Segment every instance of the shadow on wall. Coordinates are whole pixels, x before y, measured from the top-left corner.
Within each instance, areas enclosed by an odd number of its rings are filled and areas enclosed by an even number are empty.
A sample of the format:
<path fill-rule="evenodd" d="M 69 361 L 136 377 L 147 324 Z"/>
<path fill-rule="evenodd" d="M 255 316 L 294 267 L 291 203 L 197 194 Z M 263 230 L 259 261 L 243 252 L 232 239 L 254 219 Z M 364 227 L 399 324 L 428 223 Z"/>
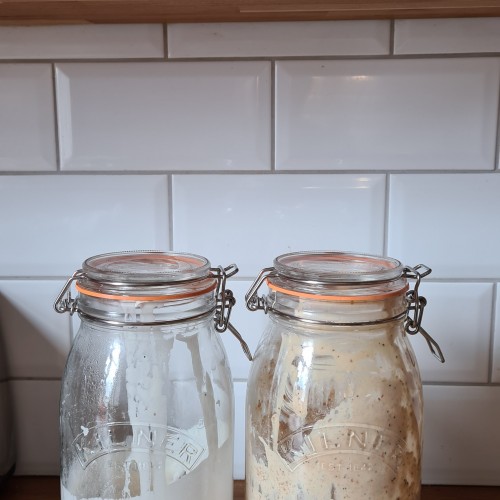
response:
<path fill-rule="evenodd" d="M 1 320 L 0 318 L 0 383 L 7 382 L 8 378 L 7 362 L 7 358 L 5 350 L 4 340 L 3 339 L 4 335 Z M 2 296 L 0 293 L 0 313 L 1 311 L 1 306 Z"/>
<path fill-rule="evenodd" d="M 69 328 L 62 332 L 60 328 L 54 328 L 55 324 L 50 324 L 41 317 L 39 324 L 35 323 L 36 313 L 36 307 L 30 306 L 29 298 L 26 299 L 26 306 L 30 312 L 22 310 L 4 294 L 0 293 L 0 333 L 3 338 L 8 379 L 61 379 L 69 348 Z M 56 314 L 52 308 L 52 304 L 44 304 L 49 314 Z"/>
<path fill-rule="evenodd" d="M 7 360 L 3 338 L 3 332 L 0 324 L 0 486 L 3 480 L 13 472 L 15 461 L 15 435 L 13 431 L 12 402 L 8 380 Z"/>

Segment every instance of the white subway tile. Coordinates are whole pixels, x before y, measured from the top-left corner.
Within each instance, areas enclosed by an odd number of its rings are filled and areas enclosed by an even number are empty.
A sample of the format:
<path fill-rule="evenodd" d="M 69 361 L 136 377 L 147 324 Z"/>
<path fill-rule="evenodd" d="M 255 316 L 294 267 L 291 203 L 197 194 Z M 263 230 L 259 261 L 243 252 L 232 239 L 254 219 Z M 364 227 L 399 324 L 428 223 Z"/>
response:
<path fill-rule="evenodd" d="M 483 173 L 455 175 L 447 174 L 421 174 L 391 175 L 389 210 L 388 243 L 388 254 L 402 260 L 410 266 L 422 262 L 433 269 L 432 277 L 447 278 L 488 278 L 500 276 L 500 233 L 493 229 L 498 226 L 498 214 L 500 210 L 500 175 Z"/>
<path fill-rule="evenodd" d="M 3 237 L 0 252 L 0 276 L 68 276 L 81 266 L 83 259 L 96 254 L 113 251 L 144 249 L 167 249 L 169 244 L 167 186 L 166 176 L 54 176 L 26 176 L 0 176 L 0 213 L 7 215 L 0 218 L 0 233 Z"/>
<path fill-rule="evenodd" d="M 236 304 L 231 313 L 231 323 L 239 332 L 249 347 L 252 354 L 255 352 L 258 343 L 266 325 L 268 318 L 266 314 L 262 311 L 258 311 L 252 312 L 247 309 L 245 303 L 245 296 L 253 281 L 241 281 L 229 280 L 226 287 L 233 291 L 236 300 Z M 247 379 L 251 364 L 244 353 L 238 340 L 227 330 L 222 336 L 223 341 L 229 361 L 233 378 L 238 380 Z M 238 264 L 238 258 L 233 259 Z"/>
<path fill-rule="evenodd" d="M 429 19 L 395 20 L 394 47 L 395 54 L 420 54 L 453 53 L 496 52 L 500 52 L 500 18 L 455 18 L 451 19 Z"/>
<path fill-rule="evenodd" d="M 45 171 L 56 170 L 55 124 L 52 79 L 52 72 L 49 64 L 0 64 L 0 71 L 0 171 Z"/>
<path fill-rule="evenodd" d="M 388 21 L 367 20 L 369 21 L 319 21 L 313 22 L 221 23 L 173 24 L 167 26 L 169 57 L 239 57 L 294 56 L 363 55 L 389 54 L 390 25 Z"/>
<path fill-rule="evenodd" d="M 426 382 L 487 383 L 489 375 L 489 358 L 493 295 L 493 285 L 488 283 L 423 283 L 418 291 L 429 301 L 424 313 L 422 325 L 440 346 L 446 360 L 443 365 L 432 355 L 428 346 L 422 335 L 418 334 L 410 337 L 420 367 L 422 379 Z"/>
<path fill-rule="evenodd" d="M 63 26 L 17 26 L 13 27 L 5 26 L 0 27 L 0 59 L 52 59 L 75 58 L 119 58 L 164 57 L 163 25 L 158 25 L 130 24 L 132 25 L 85 25 Z"/>
<path fill-rule="evenodd" d="M 26 380 L 26 381 L 10 381 L 12 391 L 14 414 L 16 426 L 16 442 L 17 448 L 16 475 L 59 475 L 59 459 L 60 444 L 59 435 L 59 408 L 60 382 L 54 381 Z"/>
<path fill-rule="evenodd" d="M 238 263 L 241 277 L 254 277 L 262 268 L 270 266 L 277 255 L 293 251 L 304 250 L 337 249 L 380 254 L 383 249 L 383 228 L 385 185 L 385 175 L 251 175 L 173 176 L 173 245 L 176 250 L 188 250 L 207 256 L 213 264 L 225 264 L 234 261 Z"/>
<path fill-rule="evenodd" d="M 234 428 L 235 432 L 234 447 L 234 467 L 233 474 L 235 479 L 240 480 L 245 479 L 245 421 L 246 399 L 246 392 L 247 386 L 246 382 L 237 382 L 234 384 L 235 402 L 235 417 Z"/>
<path fill-rule="evenodd" d="M 454 169 L 494 169 L 500 60 L 494 58 L 448 59 L 390 60 L 282 61 L 277 63 L 276 120 L 276 164 L 278 169 L 304 170 L 313 169 Z"/>
<path fill-rule="evenodd" d="M 500 421 L 500 387 L 483 387 L 425 386 L 424 391 L 424 437 L 423 482 L 427 484 L 500 485 L 500 433 L 497 426 Z"/>
<path fill-rule="evenodd" d="M 500 296 L 499 285 L 497 284 L 496 304 L 495 319 L 494 340 L 493 347 L 492 382 L 496 383 L 500 383 Z"/>
<path fill-rule="evenodd" d="M 182 169 L 203 170 L 216 169 L 220 170 L 267 169 L 270 165 L 270 98 L 270 63 L 263 61 L 233 62 L 179 62 L 157 63 L 69 64 L 57 65 L 58 112 L 62 169 L 69 170 L 176 170 Z"/>
<path fill-rule="evenodd" d="M 64 285 L 64 281 L 0 280 L 0 325 L 6 347 L 9 376 L 16 378 L 42 378 L 46 377 L 57 378 L 62 376 L 70 345 L 70 322 L 69 315 L 57 314 L 53 308 L 53 302 Z"/>

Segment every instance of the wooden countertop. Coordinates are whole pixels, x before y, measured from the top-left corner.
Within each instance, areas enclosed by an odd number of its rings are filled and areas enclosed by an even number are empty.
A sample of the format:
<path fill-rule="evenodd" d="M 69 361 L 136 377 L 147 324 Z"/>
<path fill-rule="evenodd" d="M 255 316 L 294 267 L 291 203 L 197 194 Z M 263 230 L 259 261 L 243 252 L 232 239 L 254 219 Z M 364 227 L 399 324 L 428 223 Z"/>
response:
<path fill-rule="evenodd" d="M 498 0 L 354 0 L 348 2 L 344 0 L 168 0 L 0 0 L 0 24 L 72 24 L 95 23 L 155 23 L 253 21 L 302 21 L 344 19 L 383 19 L 488 16 L 500 16 L 500 4 Z"/>
<path fill-rule="evenodd" d="M 30 477 L 17 476 L 11 478 L 0 492 L 0 498 L 7 500 L 59 500 L 59 477 Z M 500 487 L 447 486 L 424 486 L 423 489 L 421 500 L 496 500 L 500 499 Z M 234 500 L 244 500 L 244 481 L 235 481 Z"/>

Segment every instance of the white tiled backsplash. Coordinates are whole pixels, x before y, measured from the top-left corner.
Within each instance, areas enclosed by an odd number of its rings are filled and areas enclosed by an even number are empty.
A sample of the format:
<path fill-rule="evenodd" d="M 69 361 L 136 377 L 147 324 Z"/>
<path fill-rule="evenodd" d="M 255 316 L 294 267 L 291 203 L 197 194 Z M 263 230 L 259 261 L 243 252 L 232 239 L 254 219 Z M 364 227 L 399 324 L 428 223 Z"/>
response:
<path fill-rule="evenodd" d="M 298 250 L 335 249 L 391 255 L 410 265 L 422 262 L 434 269 L 422 290 L 430 302 L 423 322 L 445 351 L 447 362 L 441 366 L 431 355 L 422 338 L 413 338 L 424 381 L 425 409 L 424 483 L 500 484 L 500 258 L 498 135 L 500 75 L 500 18 L 386 21 L 33 27 L 0 27 L 0 329 L 6 348 L 17 423 L 18 474 L 56 474 L 58 470 L 58 397 L 61 373 L 78 321 L 55 313 L 51 305 L 64 280 L 91 254 L 128 249 L 156 249 L 194 252 L 208 257 L 214 265 L 237 262 L 241 272 L 231 285 L 238 299 L 233 321 L 254 350 L 266 320 L 265 315 L 247 312 L 242 299 L 256 273 L 278 254 Z M 249 364 L 234 338 L 222 335 L 232 364 L 236 398 L 235 478 L 244 477 L 244 401 Z"/>

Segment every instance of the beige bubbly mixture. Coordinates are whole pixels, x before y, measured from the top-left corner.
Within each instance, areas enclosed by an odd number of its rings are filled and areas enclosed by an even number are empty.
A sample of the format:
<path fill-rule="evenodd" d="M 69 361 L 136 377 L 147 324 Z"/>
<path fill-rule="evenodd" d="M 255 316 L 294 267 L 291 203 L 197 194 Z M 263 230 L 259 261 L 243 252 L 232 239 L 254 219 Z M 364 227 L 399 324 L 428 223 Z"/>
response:
<path fill-rule="evenodd" d="M 316 326 L 306 333 L 277 323 L 270 328 L 257 352 L 249 383 L 247 438 L 247 500 L 309 499 L 322 500 L 413 500 L 420 499 L 421 413 L 421 391 L 418 372 L 409 343 L 400 331 L 398 322 L 327 332 Z"/>

